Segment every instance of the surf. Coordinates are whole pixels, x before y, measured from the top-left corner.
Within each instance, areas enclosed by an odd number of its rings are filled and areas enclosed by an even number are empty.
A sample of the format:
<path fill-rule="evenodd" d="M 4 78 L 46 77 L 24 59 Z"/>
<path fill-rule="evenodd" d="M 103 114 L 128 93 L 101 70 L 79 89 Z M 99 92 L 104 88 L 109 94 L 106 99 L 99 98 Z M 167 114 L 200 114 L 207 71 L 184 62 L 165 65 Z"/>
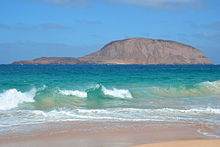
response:
<path fill-rule="evenodd" d="M 87 97 L 87 93 L 83 91 L 75 90 L 59 90 L 59 93 L 63 95 L 70 96 L 74 96 L 82 98 L 86 98 Z"/>
<path fill-rule="evenodd" d="M 102 97 L 110 97 L 114 98 L 129 99 L 133 98 L 132 95 L 129 90 L 125 89 L 110 88 L 108 89 L 102 85 L 100 84 L 95 85 L 97 86 L 84 90 L 86 91 L 74 90 L 59 90 L 59 94 L 65 95 L 68 96 L 75 96 L 81 98 L 86 98 L 94 96 L 97 97 L 101 98 Z"/>
<path fill-rule="evenodd" d="M 180 85 L 172 86 L 174 85 L 160 87 L 160 86 L 151 87 L 149 88 L 152 94 L 164 97 L 171 97 L 175 98 L 182 97 L 203 97 L 220 95 L 220 80 L 219 80 L 211 82 L 209 81 L 207 81 L 203 82 L 192 85 Z"/>
<path fill-rule="evenodd" d="M 36 94 L 37 91 L 36 88 L 34 88 L 29 91 L 25 92 L 18 91 L 17 89 L 11 89 L 7 90 L 2 93 L 0 93 L 0 110 L 9 110 L 13 108 L 15 108 L 20 104 L 24 103 L 25 102 L 33 102 L 31 103 L 35 102 L 34 98 Z"/>

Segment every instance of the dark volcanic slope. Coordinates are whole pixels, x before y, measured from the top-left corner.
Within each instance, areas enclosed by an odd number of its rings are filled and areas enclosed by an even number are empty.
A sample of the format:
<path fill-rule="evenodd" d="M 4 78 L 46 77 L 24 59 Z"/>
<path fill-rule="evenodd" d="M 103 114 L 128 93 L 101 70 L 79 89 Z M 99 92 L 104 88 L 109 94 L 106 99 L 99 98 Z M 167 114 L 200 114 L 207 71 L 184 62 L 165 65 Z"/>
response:
<path fill-rule="evenodd" d="M 14 64 L 213 64 L 203 53 L 194 47 L 177 42 L 164 40 L 151 39 L 139 38 L 128 39 L 124 40 L 114 41 L 106 45 L 99 51 L 80 58 L 41 58 L 33 60 L 28 60 L 24 61 L 14 62 Z"/>

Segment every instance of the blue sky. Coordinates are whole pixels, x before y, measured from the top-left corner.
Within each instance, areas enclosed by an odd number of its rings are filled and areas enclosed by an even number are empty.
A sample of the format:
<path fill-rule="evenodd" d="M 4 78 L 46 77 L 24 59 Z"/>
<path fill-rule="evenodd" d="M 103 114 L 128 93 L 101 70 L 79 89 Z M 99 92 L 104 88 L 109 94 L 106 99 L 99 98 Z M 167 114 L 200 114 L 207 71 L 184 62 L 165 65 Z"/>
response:
<path fill-rule="evenodd" d="M 99 50 L 102 46 L 111 41 L 116 40 L 135 37 L 140 37 L 171 40 L 178 41 L 194 46 L 202 51 L 216 64 L 220 64 L 220 0 L 0 0 L 0 64 L 6 64 L 17 60 L 30 59 L 41 57 L 50 57 L 54 56 L 61 57 L 79 57 L 90 53 Z"/>

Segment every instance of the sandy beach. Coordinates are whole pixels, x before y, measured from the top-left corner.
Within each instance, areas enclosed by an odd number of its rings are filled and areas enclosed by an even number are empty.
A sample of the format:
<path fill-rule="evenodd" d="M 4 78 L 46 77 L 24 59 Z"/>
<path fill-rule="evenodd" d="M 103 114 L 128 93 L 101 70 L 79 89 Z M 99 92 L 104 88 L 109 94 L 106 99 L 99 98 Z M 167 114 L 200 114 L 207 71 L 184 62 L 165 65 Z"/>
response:
<path fill-rule="evenodd" d="M 10 128 L 10 131 L 1 133 L 0 138 L 0 146 L 8 147 L 29 146 L 37 147 L 40 146 L 58 146 L 67 146 L 90 147 L 124 147 L 131 146 L 140 145 L 142 147 L 147 146 L 165 146 L 163 145 L 171 146 L 172 143 L 175 146 L 187 146 L 191 144 L 199 146 L 204 139 L 205 141 L 204 145 L 216 147 L 219 143 L 219 140 L 213 141 L 209 139 L 217 139 L 216 137 L 212 137 L 201 135 L 203 134 L 198 133 L 198 129 L 203 130 L 208 130 L 206 126 L 195 124 L 178 123 L 152 122 L 94 122 L 82 121 L 80 122 L 64 122 L 44 124 L 40 124 L 21 126 L 15 126 Z M 151 144 L 154 143 L 158 143 L 159 142 L 169 142 L 167 143 Z M 192 141 L 188 142 L 188 140 L 199 140 L 197 141 Z M 171 142 L 177 140 L 181 142 Z M 148 144 L 146 145 L 141 145 L 139 144 Z"/>
<path fill-rule="evenodd" d="M 133 146 L 134 147 L 178 147 L 176 146 L 181 147 L 219 147 L 220 145 L 220 140 L 188 140 L 190 141 L 186 140 L 188 141 L 184 140 L 186 141 L 178 141 L 168 142 L 158 143 L 148 144 Z"/>

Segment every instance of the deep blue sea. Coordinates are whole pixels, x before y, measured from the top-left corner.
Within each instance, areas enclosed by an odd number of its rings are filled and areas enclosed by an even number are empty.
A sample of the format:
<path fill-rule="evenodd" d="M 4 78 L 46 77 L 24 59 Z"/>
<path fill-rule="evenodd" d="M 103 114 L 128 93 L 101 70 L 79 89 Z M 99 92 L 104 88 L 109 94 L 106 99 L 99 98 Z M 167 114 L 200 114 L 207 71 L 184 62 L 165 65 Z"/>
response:
<path fill-rule="evenodd" d="M 97 121 L 101 120 L 120 121 L 146 121 L 150 120 L 155 121 L 190 122 L 209 124 L 220 126 L 220 66 L 216 65 L 156 65 L 154 66 L 132 65 L 41 65 L 0 65 L 0 126 L 6 126 L 48 122 L 86 120 Z"/>

